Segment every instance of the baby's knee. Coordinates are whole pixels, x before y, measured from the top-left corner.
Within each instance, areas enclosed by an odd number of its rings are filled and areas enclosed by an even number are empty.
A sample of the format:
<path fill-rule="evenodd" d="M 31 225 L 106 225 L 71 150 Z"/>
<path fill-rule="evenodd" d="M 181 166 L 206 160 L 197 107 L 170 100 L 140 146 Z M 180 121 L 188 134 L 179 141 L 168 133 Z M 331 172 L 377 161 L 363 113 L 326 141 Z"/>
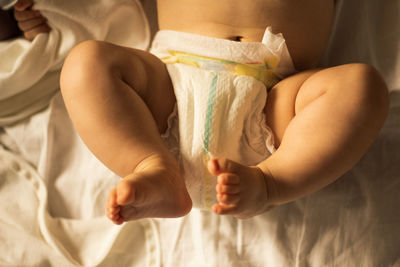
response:
<path fill-rule="evenodd" d="M 349 70 L 350 79 L 354 79 L 359 86 L 354 89 L 358 95 L 359 100 L 361 103 L 362 109 L 371 116 L 382 120 L 386 118 L 387 113 L 389 104 L 388 89 L 385 82 L 382 77 L 380 73 L 373 67 L 369 65 L 365 64 L 352 64 L 348 66 L 352 69 Z M 345 90 L 352 90 L 352 88 L 348 88 Z"/>
<path fill-rule="evenodd" d="M 93 78 L 92 76 L 99 72 L 99 68 L 103 68 L 110 64 L 107 60 L 107 56 L 109 53 L 109 44 L 101 41 L 89 40 L 90 41 L 85 41 L 79 44 L 72 49 L 66 58 L 63 65 L 61 73 L 60 82 L 60 86 L 62 91 L 69 90 L 68 88 L 75 87 L 76 83 L 82 83 Z"/>

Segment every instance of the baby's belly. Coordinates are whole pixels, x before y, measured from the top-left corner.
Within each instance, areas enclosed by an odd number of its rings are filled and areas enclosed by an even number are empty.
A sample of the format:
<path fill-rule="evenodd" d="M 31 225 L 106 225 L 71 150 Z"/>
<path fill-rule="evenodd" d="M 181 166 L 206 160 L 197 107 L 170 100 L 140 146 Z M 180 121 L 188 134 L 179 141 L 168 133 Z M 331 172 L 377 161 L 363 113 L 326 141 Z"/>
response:
<path fill-rule="evenodd" d="M 205 23 L 196 23 L 192 25 L 188 24 L 184 25 L 176 25 L 168 27 L 171 30 L 186 32 L 207 36 L 230 40 L 234 41 L 245 42 L 260 42 L 264 34 L 267 25 L 256 27 L 239 27 L 228 25 L 221 24 L 217 23 L 203 22 Z"/>
<path fill-rule="evenodd" d="M 249 1 L 231 0 L 158 0 L 159 24 L 160 29 L 167 29 L 244 42 L 260 42 L 267 27 L 271 27 L 273 33 L 282 33 L 286 41 L 289 51 L 296 66 L 300 70 L 315 66 L 323 52 L 329 38 L 333 12 L 332 0 L 308 0 L 304 1 L 282 0 L 253 0 Z"/>

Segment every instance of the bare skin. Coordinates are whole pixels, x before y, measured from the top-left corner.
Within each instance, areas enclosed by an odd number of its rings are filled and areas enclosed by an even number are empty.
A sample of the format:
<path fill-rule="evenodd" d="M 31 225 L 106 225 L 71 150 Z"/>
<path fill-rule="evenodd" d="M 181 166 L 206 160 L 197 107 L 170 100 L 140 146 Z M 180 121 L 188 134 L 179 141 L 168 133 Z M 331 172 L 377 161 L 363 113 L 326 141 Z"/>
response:
<path fill-rule="evenodd" d="M 51 30 L 47 23 L 47 19 L 43 17 L 39 11 L 33 9 L 34 4 L 33 0 L 19 0 L 14 7 L 14 16 L 18 24 L 19 29 L 23 32 L 25 38 L 29 40 L 33 40 L 38 34 L 42 33 L 46 33 Z"/>
<path fill-rule="evenodd" d="M 119 224 L 125 221 L 147 217 L 177 217 L 185 215 L 190 211 L 192 203 L 187 191 L 176 160 L 163 144 L 160 135 L 167 129 L 167 116 L 172 112 L 175 101 L 170 79 L 163 63 L 154 56 L 143 51 L 116 46 L 111 44 L 88 41 L 75 47 L 66 60 L 62 71 L 61 86 L 66 105 L 70 115 L 78 132 L 86 144 L 99 159 L 119 176 L 124 178 L 118 186 L 110 192 L 106 207 L 107 215 L 114 223 Z M 150 79 L 146 73 L 154 73 L 158 79 Z M 101 56 L 108 53 L 112 56 L 105 58 Z M 75 77 L 71 80 L 67 80 L 70 75 Z M 80 88 L 86 88 L 83 93 Z"/>
<path fill-rule="evenodd" d="M 267 211 L 274 207 L 297 199 L 320 189 L 334 181 L 355 165 L 368 148 L 378 133 L 387 114 L 387 94 L 385 84 L 373 68 L 361 64 L 350 64 L 323 70 L 313 70 L 299 73 L 283 80 L 270 91 L 268 100 L 265 108 L 267 124 L 274 130 L 277 150 L 274 154 L 256 166 L 246 166 L 224 159 L 214 159 L 208 166 L 211 173 L 217 175 L 218 183 L 216 187 L 219 203 L 213 206 L 213 211 L 218 214 L 233 215 L 238 218 L 249 218 Z M 264 188 L 257 182 L 261 179 L 260 172 L 254 171 L 254 167 L 258 168 L 264 176 Z M 235 183 L 220 178 L 225 176 L 233 176 Z M 352 90 L 344 92 L 343 85 L 348 86 Z M 290 110 L 288 103 L 294 106 Z M 326 86 L 323 81 L 330 81 Z M 253 198 L 258 201 L 248 201 Z M 339 74 L 340 80 L 335 78 Z M 225 190 L 228 184 L 229 190 Z M 265 194 L 264 198 L 260 197 Z"/>
<path fill-rule="evenodd" d="M 386 116 L 388 104 L 387 89 L 380 75 L 371 67 L 361 64 L 350 64 L 323 70 L 307 70 L 286 78 L 274 86 L 269 93 L 265 109 L 267 124 L 273 131 L 277 150 L 273 155 L 256 166 L 245 166 L 227 159 L 213 158 L 208 164 L 209 172 L 217 177 L 217 202 L 212 209 L 218 215 L 232 215 L 241 219 L 249 218 L 265 212 L 276 206 L 293 200 L 322 188 L 335 180 L 352 167 L 366 151 L 378 133 Z M 163 144 L 160 135 L 167 129 L 167 118 L 174 108 L 175 100 L 172 85 L 164 64 L 153 56 L 145 52 L 94 41 L 89 41 L 77 46 L 68 57 L 64 65 L 61 78 L 61 87 L 67 108 L 77 130 L 86 144 L 98 158 L 112 170 L 123 178 L 118 186 L 110 191 L 106 207 L 107 217 L 117 224 L 145 217 L 176 217 L 186 215 L 191 210 L 191 202 L 175 160 Z M 191 0 L 189 5 L 185 0 L 158 0 L 158 7 L 160 28 L 188 32 L 238 41 L 260 41 L 267 25 L 272 27 L 273 31 L 283 33 L 296 67 L 300 70 L 311 68 L 315 66 L 323 52 L 330 34 L 333 10 L 333 0 L 280 0 L 220 0 Z"/>
<path fill-rule="evenodd" d="M 184 0 L 158 0 L 158 20 L 160 28 L 193 33 L 225 39 L 238 40 L 245 42 L 260 42 L 267 26 L 271 26 L 274 33 L 283 33 L 291 55 L 298 70 L 308 69 L 316 66 L 326 46 L 330 35 L 333 17 L 334 0 L 254 0 L 250 1 L 230 0 L 190 0 L 190 4 Z"/>
<path fill-rule="evenodd" d="M 47 24 L 46 20 L 39 11 L 33 9 L 34 4 L 32 0 L 19 0 L 10 12 L 6 11 L 0 10 L 0 40 L 5 40 L 16 37 L 22 32 L 25 38 L 29 40 L 33 40 L 38 34 L 42 33 L 46 33 L 50 31 L 50 28 Z M 13 14 L 13 19 L 11 13 L 11 11 Z"/>

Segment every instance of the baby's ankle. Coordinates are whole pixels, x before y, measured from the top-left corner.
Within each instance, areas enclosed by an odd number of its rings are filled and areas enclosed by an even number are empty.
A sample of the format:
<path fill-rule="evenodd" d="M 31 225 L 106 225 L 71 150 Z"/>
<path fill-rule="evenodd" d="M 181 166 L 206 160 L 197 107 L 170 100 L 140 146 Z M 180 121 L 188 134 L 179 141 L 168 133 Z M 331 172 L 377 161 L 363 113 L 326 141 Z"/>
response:
<path fill-rule="evenodd" d="M 269 167 L 263 166 L 256 166 L 260 171 L 263 175 L 267 193 L 267 197 L 266 210 L 267 211 L 281 204 L 281 199 L 279 191 L 278 185 L 274 177 L 268 168 Z"/>
<path fill-rule="evenodd" d="M 138 163 L 134 169 L 134 172 L 139 172 L 145 170 L 149 168 L 153 168 L 157 166 L 160 167 L 165 167 L 175 169 L 179 169 L 179 166 L 175 158 L 167 153 L 163 153 L 161 152 L 159 153 L 153 153 L 145 157 Z"/>

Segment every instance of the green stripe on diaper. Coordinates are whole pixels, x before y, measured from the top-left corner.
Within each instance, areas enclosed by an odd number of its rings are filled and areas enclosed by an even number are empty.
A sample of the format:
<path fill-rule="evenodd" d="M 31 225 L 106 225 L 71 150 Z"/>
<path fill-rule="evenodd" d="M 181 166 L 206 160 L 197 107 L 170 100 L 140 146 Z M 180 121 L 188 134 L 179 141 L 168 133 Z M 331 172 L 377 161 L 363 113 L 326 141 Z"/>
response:
<path fill-rule="evenodd" d="M 208 100 L 206 114 L 204 132 L 204 139 L 203 143 L 204 155 L 203 159 L 204 163 L 204 171 L 205 175 L 204 180 L 204 202 L 206 208 L 211 209 L 212 203 L 212 196 L 213 192 L 212 187 L 212 179 L 213 179 L 212 175 L 208 172 L 207 167 L 207 163 L 210 158 L 209 148 L 210 144 L 210 134 L 212 122 L 213 109 L 216 93 L 218 77 L 218 74 L 214 72 L 211 80 L 210 89 L 208 96 Z"/>
<path fill-rule="evenodd" d="M 204 134 L 204 144 L 203 142 L 204 148 L 204 152 L 207 153 L 209 152 L 210 138 L 210 131 L 212 120 L 212 115 L 215 97 L 216 92 L 216 88 L 218 77 L 217 73 L 213 73 L 213 76 L 211 82 L 210 88 L 206 113 L 205 125 Z"/>

